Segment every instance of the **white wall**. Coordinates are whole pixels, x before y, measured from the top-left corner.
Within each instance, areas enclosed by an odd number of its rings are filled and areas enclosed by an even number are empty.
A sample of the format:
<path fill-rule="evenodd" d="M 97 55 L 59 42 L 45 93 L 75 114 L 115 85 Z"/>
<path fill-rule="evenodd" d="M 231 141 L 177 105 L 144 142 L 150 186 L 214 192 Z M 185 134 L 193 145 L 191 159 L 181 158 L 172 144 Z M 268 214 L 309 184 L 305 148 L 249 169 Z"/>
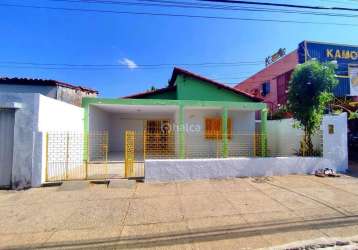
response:
<path fill-rule="evenodd" d="M 89 131 L 94 132 L 102 132 L 106 130 L 108 131 L 110 127 L 110 113 L 106 112 L 95 106 L 91 105 L 89 107 Z"/>
<path fill-rule="evenodd" d="M 137 132 L 136 147 L 136 151 L 143 151 L 143 138 L 141 137 L 143 133 L 145 120 L 170 120 L 171 122 L 175 122 L 174 114 L 144 114 L 137 115 L 139 114 L 112 114 L 110 117 L 109 136 L 110 134 L 109 141 L 109 151 L 114 152 L 123 152 L 124 150 L 125 136 L 125 132 L 129 130 Z"/>
<path fill-rule="evenodd" d="M 268 150 L 268 154 L 271 156 L 294 156 L 299 151 L 300 145 L 300 141 L 302 140 L 303 132 L 301 129 L 295 128 L 293 127 L 294 123 L 294 119 L 284 119 L 280 120 L 267 120 Z M 312 140 L 314 147 L 314 149 L 321 148 L 320 130 L 313 136 Z"/>
<path fill-rule="evenodd" d="M 288 157 L 242 158 L 244 157 L 221 159 L 204 159 L 182 160 L 145 160 L 145 181 L 151 181 L 188 180 L 195 179 L 222 178 L 248 176 L 276 175 L 295 174 L 309 174 L 320 168 L 330 168 L 343 173 L 348 167 L 347 130 L 347 115 L 344 113 L 338 116 L 325 116 L 322 122 L 323 140 L 323 157 L 300 157 L 292 156 Z M 286 145 L 294 139 L 286 137 L 296 137 L 300 132 L 289 126 L 292 122 L 285 120 L 281 123 L 273 122 L 270 125 L 271 138 L 276 132 L 278 139 L 273 143 L 277 143 L 276 150 L 280 153 L 289 153 L 293 151 Z M 334 134 L 329 134 L 328 129 L 328 125 L 334 125 Z"/>
<path fill-rule="evenodd" d="M 62 131 L 83 132 L 84 126 L 84 109 L 67 103 L 63 102 L 41 95 L 39 95 L 38 128 L 38 132 L 44 132 L 55 131 L 57 132 Z"/>
<path fill-rule="evenodd" d="M 333 162 L 336 167 L 337 171 L 345 171 L 348 167 L 348 144 L 347 139 L 348 141 L 347 135 L 348 131 L 347 130 L 347 113 L 343 113 L 336 116 L 325 116 L 322 123 L 323 137 L 323 157 Z M 334 133 L 329 135 L 328 125 L 334 125 Z"/>
<path fill-rule="evenodd" d="M 14 148 L 12 172 L 12 182 L 13 188 L 19 189 L 39 186 L 45 181 L 46 151 L 45 133 L 49 131 L 76 131 L 79 133 L 83 133 L 83 109 L 78 107 L 49 98 L 39 94 L 9 93 L 0 93 L 0 106 L 12 106 L 16 109 L 15 114 L 14 137 Z M 82 157 L 82 154 L 76 154 L 76 157 Z M 57 148 L 60 145 L 56 144 Z"/>
<path fill-rule="evenodd" d="M 314 157 L 290 157 L 246 158 L 241 157 L 237 158 L 215 159 L 197 159 L 175 160 L 145 160 L 145 181 L 148 182 L 173 181 L 177 181 L 201 179 L 212 179 L 240 177 L 261 176 L 283 175 L 292 174 L 307 174 L 314 173 L 315 170 L 328 167 L 333 168 L 335 167 L 332 161 L 324 158 Z"/>
<path fill-rule="evenodd" d="M 32 185 L 37 186 L 44 182 L 45 182 L 46 164 L 46 133 L 49 133 L 49 140 L 48 147 L 49 160 L 54 159 L 58 162 L 58 166 L 66 161 L 67 142 L 66 139 L 69 138 L 68 143 L 69 160 L 72 164 L 69 165 L 69 169 L 79 167 L 83 162 L 83 148 L 84 142 L 83 138 L 84 122 L 84 109 L 67 103 L 50 98 L 42 95 L 38 95 L 38 108 L 37 139 L 37 147 L 41 147 L 41 157 L 36 158 L 40 164 L 34 164 L 32 179 Z M 62 174 L 63 168 L 58 168 L 58 170 L 55 174 L 53 166 L 49 166 L 48 176 Z"/>

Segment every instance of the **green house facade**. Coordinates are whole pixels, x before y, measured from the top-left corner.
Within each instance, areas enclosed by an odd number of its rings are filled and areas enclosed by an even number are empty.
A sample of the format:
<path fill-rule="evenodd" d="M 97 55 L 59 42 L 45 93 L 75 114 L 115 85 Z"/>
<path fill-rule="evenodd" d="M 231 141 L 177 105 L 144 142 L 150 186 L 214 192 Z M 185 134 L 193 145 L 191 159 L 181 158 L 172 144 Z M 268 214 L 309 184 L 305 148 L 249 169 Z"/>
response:
<path fill-rule="evenodd" d="M 104 131 L 108 134 L 108 144 L 107 148 L 109 161 L 121 162 L 128 158 L 129 152 L 135 157 L 134 161 L 142 161 L 153 158 L 171 159 L 233 157 L 265 155 L 265 140 L 267 113 L 266 106 L 260 99 L 217 82 L 179 68 L 174 68 L 172 76 L 167 87 L 117 99 L 85 98 L 82 103 L 85 110 L 85 132 L 89 134 L 99 134 Z M 89 161 L 94 160 L 98 152 L 90 146 L 86 156 Z M 259 110 L 261 121 L 256 121 L 255 115 Z"/>

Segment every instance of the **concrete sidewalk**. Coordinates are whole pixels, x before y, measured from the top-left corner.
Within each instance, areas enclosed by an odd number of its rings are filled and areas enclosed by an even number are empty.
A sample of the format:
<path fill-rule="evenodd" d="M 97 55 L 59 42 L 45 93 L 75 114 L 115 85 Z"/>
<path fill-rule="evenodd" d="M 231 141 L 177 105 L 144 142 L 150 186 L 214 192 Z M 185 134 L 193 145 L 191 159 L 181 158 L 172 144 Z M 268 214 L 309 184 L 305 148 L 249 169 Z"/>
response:
<path fill-rule="evenodd" d="M 233 179 L 154 184 L 139 183 L 128 188 L 108 188 L 104 185 L 92 185 L 82 190 L 68 190 L 57 187 L 40 188 L 17 192 L 13 191 L 0 191 L 0 248 L 4 249 L 19 248 L 76 248 L 111 249 L 115 248 L 192 249 L 248 249 L 265 248 L 305 240 L 336 237 L 346 237 L 358 235 L 358 178 L 346 176 L 338 178 L 320 178 L 312 176 L 285 176 L 287 177 Z"/>

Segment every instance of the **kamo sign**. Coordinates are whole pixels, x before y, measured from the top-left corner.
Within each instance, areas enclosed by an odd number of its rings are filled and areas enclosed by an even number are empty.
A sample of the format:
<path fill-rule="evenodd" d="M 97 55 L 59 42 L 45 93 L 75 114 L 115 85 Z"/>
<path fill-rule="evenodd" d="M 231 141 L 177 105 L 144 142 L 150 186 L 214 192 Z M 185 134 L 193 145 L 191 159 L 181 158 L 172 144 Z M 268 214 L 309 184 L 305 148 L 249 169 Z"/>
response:
<path fill-rule="evenodd" d="M 358 60 L 358 50 L 352 50 L 334 49 L 326 49 L 326 58 L 339 59 L 356 60 Z"/>

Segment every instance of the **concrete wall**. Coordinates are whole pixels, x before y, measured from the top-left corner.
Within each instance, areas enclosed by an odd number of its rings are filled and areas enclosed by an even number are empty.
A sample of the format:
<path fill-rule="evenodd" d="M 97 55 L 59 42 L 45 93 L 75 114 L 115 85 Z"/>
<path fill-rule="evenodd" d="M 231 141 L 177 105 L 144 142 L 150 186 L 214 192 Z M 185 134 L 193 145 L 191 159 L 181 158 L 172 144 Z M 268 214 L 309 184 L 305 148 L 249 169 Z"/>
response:
<path fill-rule="evenodd" d="M 82 102 L 82 97 L 97 97 L 97 93 L 94 93 L 82 90 L 69 88 L 60 86 L 33 85 L 28 84 L 0 84 L 0 92 L 15 93 L 31 93 L 35 94 L 38 93 L 45 96 L 49 97 L 71 104 L 75 105 L 80 107 Z"/>
<path fill-rule="evenodd" d="M 83 122 L 84 118 L 84 109 L 67 103 L 58 101 L 39 94 L 39 104 L 38 131 L 42 132 L 57 131 L 55 132 L 64 131 L 78 132 L 82 133 L 84 128 Z"/>
<path fill-rule="evenodd" d="M 71 163 L 68 167 L 68 169 L 75 168 L 83 163 L 83 150 L 84 140 L 83 133 L 84 127 L 83 123 L 84 117 L 84 109 L 79 107 L 41 95 L 39 95 L 38 124 L 37 123 L 38 138 L 36 150 L 38 146 L 42 149 L 35 161 L 32 178 L 32 184 L 37 186 L 45 182 L 46 150 L 46 133 L 49 133 L 49 148 L 48 155 L 49 159 L 56 159 L 56 162 L 61 163 L 65 163 L 67 158 L 66 153 L 68 143 L 68 158 Z M 54 166 L 49 165 L 48 174 L 50 178 L 53 175 L 60 175 L 65 171 L 59 167 L 55 173 Z"/>
<path fill-rule="evenodd" d="M 271 120 L 267 121 L 268 151 L 269 156 L 295 156 L 300 148 L 300 142 L 304 133 L 301 129 L 295 128 L 293 127 L 294 123 L 294 119 L 284 119 L 280 120 Z M 322 149 L 321 131 L 318 131 L 316 135 L 313 136 L 312 141 L 315 149 Z"/>
<path fill-rule="evenodd" d="M 83 109 L 75 106 L 58 101 L 38 94 L 16 93 L 0 93 L 0 107 L 11 107 L 15 109 L 14 142 L 12 176 L 12 188 L 17 189 L 38 186 L 44 181 L 45 153 L 44 146 L 44 136 L 46 131 L 61 131 L 68 130 L 81 132 L 83 125 Z"/>
<path fill-rule="evenodd" d="M 95 106 L 90 106 L 89 109 L 89 131 L 94 132 L 109 130 L 110 126 L 110 113 L 106 112 Z"/>
<path fill-rule="evenodd" d="M 246 158 L 240 157 L 236 158 L 218 159 L 169 160 L 145 160 L 145 181 L 151 181 L 188 180 L 193 179 L 222 178 L 248 176 L 279 175 L 292 174 L 309 174 L 320 168 L 331 168 L 341 172 L 345 171 L 348 167 L 347 142 L 347 118 L 345 113 L 338 116 L 325 116 L 322 122 L 323 138 L 323 157 L 300 157 L 292 156 L 286 157 Z M 285 149 L 286 143 L 282 138 L 278 140 L 281 145 L 274 150 L 284 150 L 284 153 L 291 151 Z M 287 127 L 288 121 L 283 121 L 284 125 L 278 124 L 278 131 L 283 126 L 289 133 L 290 129 Z M 330 134 L 328 128 L 329 124 L 334 126 L 334 133 Z M 291 136 L 288 132 L 282 135 L 278 134 L 278 137 L 282 137 Z M 286 138 L 286 141 L 291 140 Z M 292 128 L 291 131 L 296 130 Z"/>
<path fill-rule="evenodd" d="M 82 98 L 87 97 L 97 97 L 97 93 L 94 93 L 83 90 L 75 89 L 59 86 L 57 89 L 57 97 L 56 99 L 81 107 L 82 102 Z"/>
<path fill-rule="evenodd" d="M 136 149 L 138 151 L 143 151 L 143 139 L 141 136 L 143 133 L 146 120 L 169 120 L 175 123 L 174 113 L 170 115 L 152 114 L 153 115 L 147 114 L 136 115 L 134 114 L 113 114 L 111 117 L 111 123 L 109 131 L 110 136 L 109 145 L 109 150 L 112 152 L 123 152 L 124 150 L 125 136 L 125 132 L 129 130 L 133 130 L 137 132 Z"/>
<path fill-rule="evenodd" d="M 35 85 L 30 85 L 26 84 L 22 85 L 14 84 L 0 84 L 0 93 L 5 93 L 3 92 L 10 93 L 22 93 L 22 94 L 26 93 L 33 94 L 37 93 L 56 99 L 57 97 L 57 87 L 55 86 Z"/>
<path fill-rule="evenodd" d="M 211 159 L 200 159 L 178 160 L 145 160 L 145 182 L 170 181 L 176 181 L 202 179 L 213 179 L 238 177 L 259 176 L 286 175 L 289 174 L 308 174 L 313 173 L 316 169 L 329 167 L 334 168 L 334 166 L 330 160 L 322 158 L 308 157 L 286 157 L 264 158 L 241 158 Z"/>
<path fill-rule="evenodd" d="M 38 118 L 37 109 L 38 111 L 38 95 L 34 94 L 10 93 L 0 93 L 0 107 L 11 107 L 15 108 L 14 144 L 12 175 L 12 188 L 19 189 L 30 187 L 32 183 L 32 172 L 35 156 L 38 152 L 34 152 L 34 146 L 36 141 L 37 135 L 36 131 Z"/>
<path fill-rule="evenodd" d="M 330 160 L 336 167 L 337 165 L 337 170 L 341 171 L 345 171 L 348 167 L 348 153 L 347 132 L 348 134 L 347 127 L 347 113 L 343 113 L 336 116 L 325 116 L 322 123 L 323 139 L 323 157 Z M 329 125 L 334 125 L 334 133 L 332 134 L 329 133 Z"/>

